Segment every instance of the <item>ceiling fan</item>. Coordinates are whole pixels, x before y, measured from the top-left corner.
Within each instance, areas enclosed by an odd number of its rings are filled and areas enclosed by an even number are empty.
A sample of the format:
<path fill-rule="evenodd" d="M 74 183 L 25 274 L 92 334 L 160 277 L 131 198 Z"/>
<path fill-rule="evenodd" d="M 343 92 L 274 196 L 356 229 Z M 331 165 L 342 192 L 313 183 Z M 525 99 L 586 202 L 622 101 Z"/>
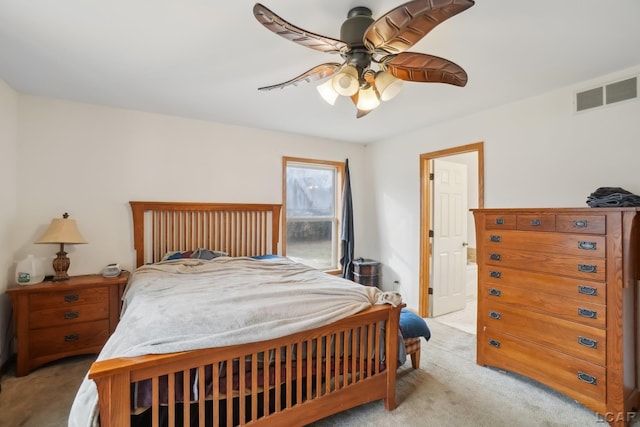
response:
<path fill-rule="evenodd" d="M 286 82 L 258 88 L 263 91 L 290 86 L 296 86 L 300 81 L 311 82 L 334 76 L 318 87 L 318 91 L 326 101 L 333 105 L 339 95 L 350 97 L 357 109 L 358 118 L 369 113 L 383 101 L 389 100 L 398 93 L 402 85 L 402 81 L 444 83 L 462 87 L 467 84 L 467 74 L 460 66 L 446 59 L 430 55 L 407 51 L 440 23 L 474 5 L 474 0 L 413 0 L 396 7 L 376 20 L 372 19 L 372 11 L 365 6 L 354 7 L 349 11 L 340 31 L 340 40 L 307 31 L 289 23 L 258 2 L 254 5 L 253 12 L 257 20 L 272 32 L 301 45 L 324 52 L 341 55 L 343 63 L 330 62 L 319 65 Z"/>

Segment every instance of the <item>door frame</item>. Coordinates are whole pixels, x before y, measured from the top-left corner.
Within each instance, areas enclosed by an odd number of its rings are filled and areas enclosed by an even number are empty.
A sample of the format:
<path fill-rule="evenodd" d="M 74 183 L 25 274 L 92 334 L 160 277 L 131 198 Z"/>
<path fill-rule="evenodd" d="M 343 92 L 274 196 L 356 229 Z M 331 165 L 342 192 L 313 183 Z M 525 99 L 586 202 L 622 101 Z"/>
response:
<path fill-rule="evenodd" d="M 432 172 L 431 160 L 443 157 L 447 157 L 458 154 L 473 152 L 477 152 L 478 172 L 478 208 L 484 208 L 484 141 L 423 154 L 420 155 L 420 244 L 419 289 L 419 315 L 422 317 L 429 317 L 429 293 L 430 259 L 432 250 L 431 240 L 427 232 L 431 229 L 431 214 L 432 206 L 431 199 L 430 176 Z"/>

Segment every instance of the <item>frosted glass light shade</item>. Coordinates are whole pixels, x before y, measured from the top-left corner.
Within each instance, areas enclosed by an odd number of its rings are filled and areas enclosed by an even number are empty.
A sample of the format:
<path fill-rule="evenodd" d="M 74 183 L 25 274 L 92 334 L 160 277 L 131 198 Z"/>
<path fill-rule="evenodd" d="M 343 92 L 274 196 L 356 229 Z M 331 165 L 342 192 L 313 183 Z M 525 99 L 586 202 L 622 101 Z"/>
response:
<path fill-rule="evenodd" d="M 380 105 L 380 101 L 376 92 L 372 86 L 368 86 L 368 87 L 359 91 L 358 96 L 357 106 L 358 110 L 367 111 L 373 110 Z"/>
<path fill-rule="evenodd" d="M 375 85 L 382 101 L 387 101 L 391 99 L 397 95 L 401 89 L 403 85 L 403 81 L 397 78 L 390 73 L 386 71 L 381 71 L 376 74 L 375 81 Z"/>
<path fill-rule="evenodd" d="M 347 65 L 338 73 L 330 80 L 333 82 L 333 89 L 340 95 L 347 96 L 351 96 L 358 92 L 359 84 L 358 73 L 355 67 L 351 65 Z"/>
<path fill-rule="evenodd" d="M 336 100 L 339 95 L 333 88 L 333 83 L 331 79 L 316 87 L 321 96 L 325 101 L 331 105 L 335 105 Z"/>

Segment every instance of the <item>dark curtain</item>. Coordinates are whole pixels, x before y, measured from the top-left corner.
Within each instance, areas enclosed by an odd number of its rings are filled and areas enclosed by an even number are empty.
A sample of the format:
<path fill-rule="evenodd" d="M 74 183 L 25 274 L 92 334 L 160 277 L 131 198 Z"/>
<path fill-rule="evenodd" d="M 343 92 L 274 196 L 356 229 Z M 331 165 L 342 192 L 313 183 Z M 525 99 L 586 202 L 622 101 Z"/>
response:
<path fill-rule="evenodd" d="M 354 244 L 354 236 L 353 215 L 352 198 L 350 182 L 350 176 L 348 159 L 345 160 L 345 172 L 342 205 L 342 218 L 341 243 L 342 255 L 340 259 L 342 266 L 342 277 L 351 280 L 353 276 Z"/>

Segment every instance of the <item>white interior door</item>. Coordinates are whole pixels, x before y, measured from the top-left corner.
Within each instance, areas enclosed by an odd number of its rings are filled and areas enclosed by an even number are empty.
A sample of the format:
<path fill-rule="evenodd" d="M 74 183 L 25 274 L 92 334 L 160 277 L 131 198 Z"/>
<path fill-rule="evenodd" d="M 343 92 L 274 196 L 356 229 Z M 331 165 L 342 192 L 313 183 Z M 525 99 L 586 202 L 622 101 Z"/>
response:
<path fill-rule="evenodd" d="M 466 289 L 467 233 L 467 212 L 468 208 L 467 183 L 467 166 L 462 164 L 434 158 L 433 201 L 432 199 L 433 219 L 432 264 L 430 286 L 433 290 L 431 301 L 431 313 L 433 317 L 460 310 L 465 308 Z"/>

